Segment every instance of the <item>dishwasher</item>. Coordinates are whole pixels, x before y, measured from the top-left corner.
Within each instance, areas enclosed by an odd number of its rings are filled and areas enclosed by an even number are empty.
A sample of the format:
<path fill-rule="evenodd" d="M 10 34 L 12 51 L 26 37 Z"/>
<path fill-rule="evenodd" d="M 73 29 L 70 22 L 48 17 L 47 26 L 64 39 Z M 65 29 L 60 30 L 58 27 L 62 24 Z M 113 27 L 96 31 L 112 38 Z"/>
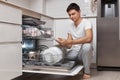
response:
<path fill-rule="evenodd" d="M 76 62 L 74 61 L 69 61 L 64 59 L 65 57 L 65 56 L 62 50 L 57 46 L 53 46 L 53 47 L 48 48 L 43 51 L 29 51 L 28 53 L 24 53 L 23 56 L 23 72 L 35 73 L 50 74 L 64 75 L 73 76 L 79 73 L 83 68 L 83 66 L 81 65 L 76 64 Z M 43 45 L 40 46 L 43 47 L 43 46 L 46 47 Z"/>
<path fill-rule="evenodd" d="M 41 39 L 49 38 L 51 37 L 51 33 L 52 33 L 50 28 L 45 29 L 44 27 L 44 29 L 39 27 L 40 24 L 45 24 L 45 22 L 43 22 L 37 19 L 29 18 L 23 18 L 23 23 L 22 28 L 23 32 L 22 51 L 23 55 L 22 57 L 23 61 L 22 62 L 22 70 L 23 72 L 32 73 L 50 74 L 62 75 L 73 76 L 74 76 L 83 70 L 83 66 L 75 63 L 77 62 L 75 61 L 69 61 L 65 59 L 66 49 L 65 49 L 58 45 L 55 45 L 51 47 L 49 47 L 46 45 L 39 45 L 40 38 Z"/>

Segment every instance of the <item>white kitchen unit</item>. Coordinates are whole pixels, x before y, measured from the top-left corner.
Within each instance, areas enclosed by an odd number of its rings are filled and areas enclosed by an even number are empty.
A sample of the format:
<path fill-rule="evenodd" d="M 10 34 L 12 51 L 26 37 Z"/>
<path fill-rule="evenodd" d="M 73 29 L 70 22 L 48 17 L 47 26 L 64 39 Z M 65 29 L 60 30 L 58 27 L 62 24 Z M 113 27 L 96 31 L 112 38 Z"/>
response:
<path fill-rule="evenodd" d="M 22 66 L 22 47 L 21 49 L 22 33 L 21 25 L 22 17 L 22 11 L 16 8 L 9 6 L 6 5 L 0 2 L 0 37 L 1 35 L 0 40 L 0 53 L 1 51 L 0 56 L 0 79 L 3 80 L 11 80 L 11 79 L 16 77 L 17 76 L 23 75 L 22 74 L 22 70 L 21 72 Z"/>
<path fill-rule="evenodd" d="M 45 8 L 46 5 L 45 2 L 47 1 L 45 0 L 6 0 L 6 2 L 10 3 L 23 8 L 31 10 L 35 12 L 41 13 L 45 13 L 46 8 L 45 10 L 46 6 Z"/>

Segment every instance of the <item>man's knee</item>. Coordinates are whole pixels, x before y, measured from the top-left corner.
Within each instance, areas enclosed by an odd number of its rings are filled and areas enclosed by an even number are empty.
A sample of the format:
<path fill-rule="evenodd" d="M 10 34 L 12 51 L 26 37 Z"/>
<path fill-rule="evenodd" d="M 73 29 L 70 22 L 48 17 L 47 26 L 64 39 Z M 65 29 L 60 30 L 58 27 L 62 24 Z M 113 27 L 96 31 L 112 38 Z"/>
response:
<path fill-rule="evenodd" d="M 76 58 L 78 54 L 78 52 L 77 51 L 71 50 L 71 52 L 70 50 L 66 56 L 66 59 L 69 60 L 76 60 Z"/>
<path fill-rule="evenodd" d="M 92 48 L 91 44 L 87 43 L 85 44 L 83 44 L 82 49 L 82 50 L 86 52 L 90 52 L 92 49 Z"/>

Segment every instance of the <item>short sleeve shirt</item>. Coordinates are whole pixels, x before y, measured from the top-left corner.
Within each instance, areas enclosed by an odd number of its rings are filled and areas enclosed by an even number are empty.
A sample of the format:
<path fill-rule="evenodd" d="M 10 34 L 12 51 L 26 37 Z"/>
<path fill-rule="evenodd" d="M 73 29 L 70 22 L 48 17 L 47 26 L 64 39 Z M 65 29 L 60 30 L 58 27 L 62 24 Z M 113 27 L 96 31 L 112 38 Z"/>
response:
<path fill-rule="evenodd" d="M 86 19 L 82 19 L 81 23 L 76 27 L 73 22 L 70 27 L 68 34 L 69 32 L 71 34 L 73 39 L 77 39 L 85 36 L 85 33 L 87 29 L 92 29 L 92 25 L 91 25 L 90 21 L 89 21 Z M 74 49 L 78 51 L 80 50 L 81 46 L 81 44 L 76 44 L 72 46 L 72 49 Z"/>

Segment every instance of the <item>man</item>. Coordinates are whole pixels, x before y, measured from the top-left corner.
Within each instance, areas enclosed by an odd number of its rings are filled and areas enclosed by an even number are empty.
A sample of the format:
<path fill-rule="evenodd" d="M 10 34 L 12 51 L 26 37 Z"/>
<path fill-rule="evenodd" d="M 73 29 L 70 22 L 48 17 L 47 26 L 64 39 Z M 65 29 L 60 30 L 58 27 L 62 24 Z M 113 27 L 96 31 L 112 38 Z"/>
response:
<path fill-rule="evenodd" d="M 90 78 L 90 62 L 92 53 L 91 53 L 92 51 L 91 44 L 93 36 L 91 24 L 89 21 L 81 17 L 81 13 L 80 8 L 76 3 L 72 3 L 68 6 L 67 10 L 66 10 L 70 18 L 73 22 L 71 25 L 72 25 L 69 30 L 67 39 L 59 38 L 55 40 L 60 44 L 60 45 L 64 47 L 70 48 L 72 49 L 68 52 L 67 57 L 67 59 L 72 60 L 82 61 L 84 68 L 84 73 L 83 78 L 86 79 Z"/>

